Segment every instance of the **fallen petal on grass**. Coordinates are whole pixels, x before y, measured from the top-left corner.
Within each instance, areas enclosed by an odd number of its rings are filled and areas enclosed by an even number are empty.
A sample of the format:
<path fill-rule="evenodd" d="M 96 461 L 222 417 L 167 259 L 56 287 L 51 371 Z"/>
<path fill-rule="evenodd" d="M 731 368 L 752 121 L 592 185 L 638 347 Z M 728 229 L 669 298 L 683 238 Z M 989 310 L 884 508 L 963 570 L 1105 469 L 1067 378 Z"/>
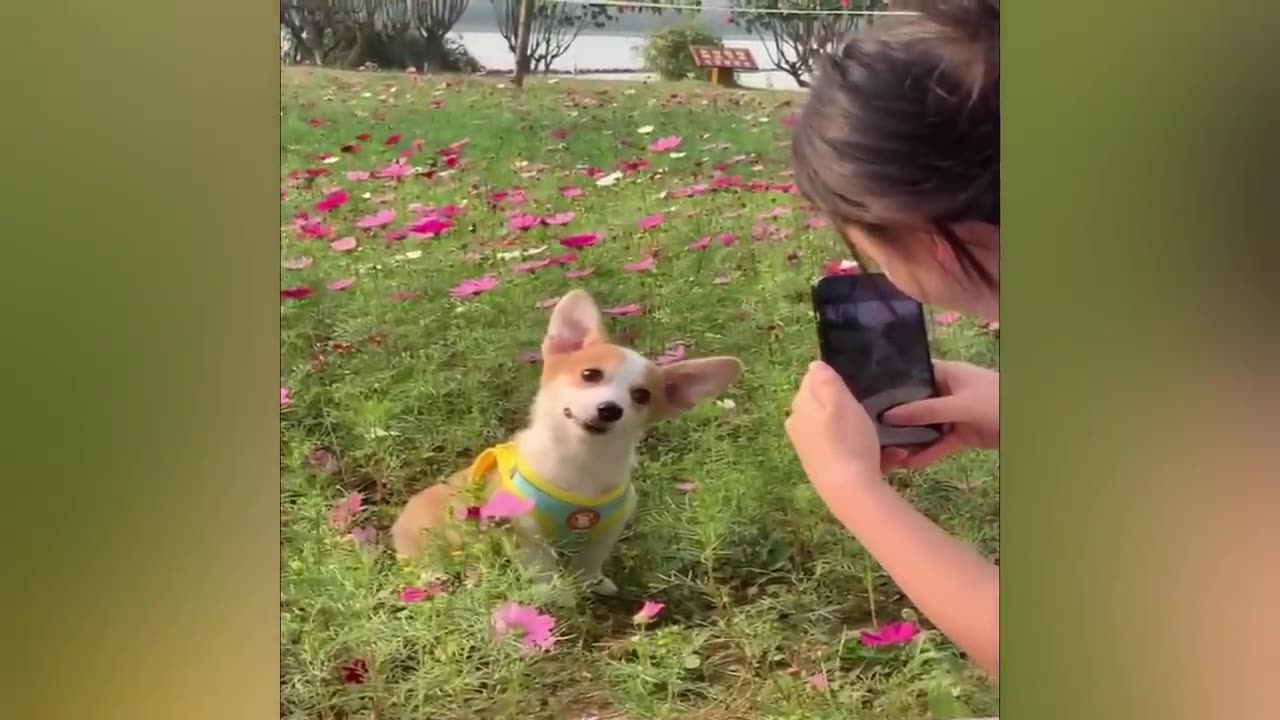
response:
<path fill-rule="evenodd" d="M 450 297 L 457 299 L 472 297 L 479 294 L 489 291 L 496 287 L 499 283 L 498 279 L 494 276 L 490 275 L 484 277 L 464 280 L 450 290 Z"/>
<path fill-rule="evenodd" d="M 520 637 L 522 646 L 526 653 L 551 650 L 555 642 L 553 632 L 557 621 L 550 615 L 541 613 L 536 608 L 515 603 L 505 603 L 494 610 L 490 620 L 496 635 L 500 638 L 514 634 Z"/>
<path fill-rule="evenodd" d="M 604 314 L 617 317 L 624 317 L 637 316 L 642 314 L 643 310 L 642 306 L 638 303 L 634 303 L 628 305 L 606 308 L 601 311 Z"/>
<path fill-rule="evenodd" d="M 874 630 L 861 631 L 859 640 L 868 647 L 884 647 L 909 643 L 919 632 L 919 628 L 913 622 L 903 621 L 884 625 Z"/>
<path fill-rule="evenodd" d="M 665 608 L 665 604 L 661 602 L 646 600 L 639 611 L 632 618 L 633 623 L 641 625 L 648 624 Z"/>

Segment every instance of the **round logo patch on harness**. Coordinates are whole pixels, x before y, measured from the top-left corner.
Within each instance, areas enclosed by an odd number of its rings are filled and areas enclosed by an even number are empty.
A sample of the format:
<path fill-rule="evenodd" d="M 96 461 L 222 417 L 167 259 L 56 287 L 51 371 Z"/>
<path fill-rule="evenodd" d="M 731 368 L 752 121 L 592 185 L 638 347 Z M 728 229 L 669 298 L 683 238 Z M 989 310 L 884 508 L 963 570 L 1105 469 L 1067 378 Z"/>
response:
<path fill-rule="evenodd" d="M 598 524 L 600 520 L 600 512 L 591 509 L 581 508 L 570 513 L 567 517 L 567 525 L 570 530 L 579 531 L 589 530 Z"/>

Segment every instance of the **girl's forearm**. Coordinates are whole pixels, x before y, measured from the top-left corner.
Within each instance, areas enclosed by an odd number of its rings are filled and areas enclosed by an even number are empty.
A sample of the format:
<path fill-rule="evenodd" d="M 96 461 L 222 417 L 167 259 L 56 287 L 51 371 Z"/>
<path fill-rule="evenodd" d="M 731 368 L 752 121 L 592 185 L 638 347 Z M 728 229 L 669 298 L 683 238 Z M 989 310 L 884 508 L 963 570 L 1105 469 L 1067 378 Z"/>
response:
<path fill-rule="evenodd" d="M 924 615 L 940 630 L 994 678 L 998 678 L 999 636 L 999 569 L 967 544 L 951 536 L 919 512 L 884 481 L 877 477 L 850 481 L 841 497 L 828 499 L 828 503 L 836 517 L 853 533 Z"/>

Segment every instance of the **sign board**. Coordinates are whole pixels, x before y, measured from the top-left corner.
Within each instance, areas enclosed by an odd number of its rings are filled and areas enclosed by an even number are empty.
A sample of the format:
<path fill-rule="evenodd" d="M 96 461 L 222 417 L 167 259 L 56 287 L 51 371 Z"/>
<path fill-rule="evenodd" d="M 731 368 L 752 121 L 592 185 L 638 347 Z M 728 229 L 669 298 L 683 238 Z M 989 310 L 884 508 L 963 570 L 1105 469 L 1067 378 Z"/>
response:
<path fill-rule="evenodd" d="M 736 70 L 758 70 L 758 66 L 751 53 L 748 49 L 742 48 L 691 46 L 690 49 L 696 66 L 700 68 L 720 68 Z"/>

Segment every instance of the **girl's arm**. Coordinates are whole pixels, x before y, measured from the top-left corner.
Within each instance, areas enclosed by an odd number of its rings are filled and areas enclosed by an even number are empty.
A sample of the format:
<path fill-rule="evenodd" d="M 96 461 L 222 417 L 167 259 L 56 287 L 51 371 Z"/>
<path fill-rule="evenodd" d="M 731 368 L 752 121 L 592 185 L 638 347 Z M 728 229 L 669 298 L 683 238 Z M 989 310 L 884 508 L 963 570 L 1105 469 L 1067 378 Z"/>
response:
<path fill-rule="evenodd" d="M 833 514 L 861 542 L 923 614 L 975 662 L 998 681 L 999 671 L 999 569 L 969 545 L 951 536 L 923 515 L 879 477 L 850 478 L 845 492 L 827 502 Z"/>

